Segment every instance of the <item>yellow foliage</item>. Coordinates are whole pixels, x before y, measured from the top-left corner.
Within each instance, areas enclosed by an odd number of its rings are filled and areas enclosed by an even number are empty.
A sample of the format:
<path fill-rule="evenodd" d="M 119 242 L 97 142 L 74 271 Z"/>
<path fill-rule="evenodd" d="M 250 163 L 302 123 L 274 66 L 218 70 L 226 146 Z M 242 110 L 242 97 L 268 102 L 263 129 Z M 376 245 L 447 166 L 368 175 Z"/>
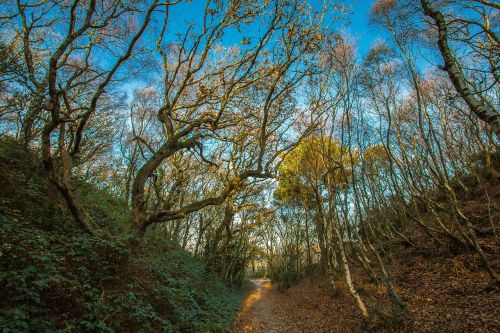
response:
<path fill-rule="evenodd" d="M 371 146 L 366 149 L 363 155 L 365 161 L 370 163 L 374 163 L 378 161 L 383 161 L 388 159 L 388 155 L 386 150 L 384 146 L 380 144 L 376 144 L 378 145 Z"/>
<path fill-rule="evenodd" d="M 384 146 L 379 144 L 366 148 L 363 154 L 363 158 L 367 165 L 370 172 L 369 175 L 370 179 L 374 179 L 372 178 L 375 177 L 379 170 L 383 169 L 388 166 L 389 156 Z"/>
<path fill-rule="evenodd" d="M 284 201 L 294 199 L 301 199 L 303 203 L 314 195 L 314 191 L 323 186 L 332 189 L 344 189 L 348 187 L 353 166 L 359 163 L 359 155 L 354 151 L 350 154 L 347 148 L 342 146 L 337 142 L 324 137 L 310 136 L 303 139 L 300 144 L 284 157 L 279 169 L 279 185 L 275 192 L 275 197 L 280 200 Z"/>

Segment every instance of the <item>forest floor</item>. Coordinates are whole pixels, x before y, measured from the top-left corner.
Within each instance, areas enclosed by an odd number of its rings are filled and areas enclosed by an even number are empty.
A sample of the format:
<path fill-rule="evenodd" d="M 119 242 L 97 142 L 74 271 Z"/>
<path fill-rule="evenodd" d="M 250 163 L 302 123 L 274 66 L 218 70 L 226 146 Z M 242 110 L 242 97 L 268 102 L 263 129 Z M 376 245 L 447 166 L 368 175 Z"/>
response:
<path fill-rule="evenodd" d="M 249 293 L 235 322 L 233 333 L 280 333 L 285 332 L 289 333 L 310 332 L 361 332 L 361 322 L 352 322 L 346 323 L 342 318 L 350 319 L 354 317 L 348 313 L 356 313 L 357 310 L 353 302 L 345 301 L 341 295 L 337 302 L 333 302 L 327 291 L 316 283 L 312 284 L 309 280 L 305 280 L 283 292 L 277 290 L 277 285 L 271 285 L 270 280 L 250 280 L 254 285 L 253 290 Z"/>
<path fill-rule="evenodd" d="M 437 255 L 430 256 L 410 249 L 402 251 L 389 268 L 397 286 L 397 291 L 408 308 L 409 316 L 400 322 L 387 325 L 387 321 L 394 319 L 386 316 L 382 321 L 378 320 L 378 327 L 364 325 L 352 297 L 340 283 L 341 289 L 337 295 L 332 296 L 324 280 L 306 278 L 284 291 L 278 291 L 277 285 L 272 285 L 269 280 L 252 280 L 253 288 L 248 294 L 235 322 L 233 333 L 299 333 L 339 333 L 380 332 L 457 333 L 469 332 L 480 333 L 491 333 L 500 332 L 500 292 L 492 284 L 486 273 L 479 268 L 479 263 L 475 255 L 470 253 L 450 257 Z M 385 291 L 383 286 L 377 287 L 366 279 L 361 280 L 355 279 L 359 292 L 371 310 L 380 311 L 382 305 L 373 300 L 384 298 Z M 500 258 L 498 251 L 488 254 L 490 262 L 498 269 Z M 361 268 L 355 266 L 354 273 Z M 353 274 L 358 277 L 363 274 Z"/>
<path fill-rule="evenodd" d="M 414 246 L 398 246 L 387 243 L 382 249 L 383 259 L 397 292 L 406 306 L 408 315 L 404 317 L 391 310 L 386 290 L 382 281 L 372 281 L 360 266 L 352 262 L 351 271 L 355 286 L 369 309 L 372 316 L 369 324 L 363 322 L 355 302 L 342 281 L 335 282 L 340 291 L 333 296 L 325 280 L 307 277 L 284 291 L 278 291 L 277 285 L 273 285 L 267 280 L 253 280 L 254 288 L 248 295 L 235 322 L 233 333 L 297 333 L 348 333 L 374 332 L 397 333 L 500 333 L 500 288 L 493 283 L 483 268 L 477 255 L 471 251 L 444 250 L 419 229 L 408 229 L 405 234 L 410 235 Z M 500 182 L 491 179 L 487 185 L 490 199 L 483 197 L 484 188 L 469 183 L 470 193 L 461 195 L 462 209 L 477 229 L 478 240 L 490 265 L 496 272 L 500 272 L 500 237 L 492 237 L 492 232 L 500 230 Z M 491 198 L 495 208 L 490 213 L 488 203 Z"/>

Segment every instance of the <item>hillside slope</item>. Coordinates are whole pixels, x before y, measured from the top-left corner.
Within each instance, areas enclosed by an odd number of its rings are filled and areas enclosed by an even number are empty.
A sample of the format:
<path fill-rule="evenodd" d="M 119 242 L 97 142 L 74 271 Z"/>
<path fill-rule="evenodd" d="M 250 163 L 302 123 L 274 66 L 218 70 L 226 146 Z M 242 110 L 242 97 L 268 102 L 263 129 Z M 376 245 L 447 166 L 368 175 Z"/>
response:
<path fill-rule="evenodd" d="M 240 303 L 240 294 L 224 285 L 199 262 L 173 244 L 154 238 L 146 239 L 143 246 L 131 253 L 119 239 L 98 239 L 80 232 L 56 194 L 45 180 L 39 160 L 32 152 L 23 149 L 10 139 L 0 139 L 0 332 L 9 332 L 227 332 Z M 104 191 L 82 183 L 77 191 L 83 197 L 90 215 L 99 223 L 107 234 L 119 235 L 126 226 L 128 215 L 125 205 Z"/>

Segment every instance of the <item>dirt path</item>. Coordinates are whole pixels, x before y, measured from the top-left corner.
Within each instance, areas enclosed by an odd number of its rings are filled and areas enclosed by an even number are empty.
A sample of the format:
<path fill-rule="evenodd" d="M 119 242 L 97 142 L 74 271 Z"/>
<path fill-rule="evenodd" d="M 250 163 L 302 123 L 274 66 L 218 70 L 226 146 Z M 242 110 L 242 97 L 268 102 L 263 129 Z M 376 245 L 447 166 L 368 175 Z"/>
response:
<path fill-rule="evenodd" d="M 425 258 L 419 257 L 406 257 L 406 263 L 391 273 L 399 278 L 399 292 L 410 311 L 412 321 L 407 321 L 401 326 L 389 327 L 382 331 L 386 333 L 407 332 L 433 333 L 438 332 L 448 333 L 469 332 L 499 332 L 498 307 L 500 297 L 497 291 L 491 290 L 487 274 L 482 271 L 469 271 L 465 266 L 461 268 L 460 274 L 450 271 L 449 265 L 443 265 L 443 258 Z M 305 279 L 283 292 L 279 292 L 268 280 L 253 280 L 254 289 L 248 295 L 234 325 L 233 333 L 357 333 L 367 331 L 362 322 L 361 316 L 353 298 L 342 284 L 339 293 L 333 297 L 328 290 L 326 281 Z M 359 291 L 367 302 L 375 297 L 380 297 L 380 290 L 364 289 L 368 282 L 358 281 Z M 462 260 L 474 261 L 473 254 L 465 254 Z"/>
<path fill-rule="evenodd" d="M 338 315 L 347 309 L 338 308 L 333 310 L 331 299 L 322 288 L 314 287 L 309 283 L 305 282 L 291 288 L 284 292 L 277 291 L 275 286 L 272 286 L 269 280 L 252 280 L 254 287 L 253 291 L 248 295 L 236 320 L 233 333 L 302 333 L 350 332 L 359 332 L 356 326 L 338 322 Z"/>
<path fill-rule="evenodd" d="M 283 320 L 278 309 L 279 297 L 273 289 L 269 280 L 250 280 L 254 285 L 253 289 L 244 301 L 243 307 L 238 316 L 233 333 L 246 332 L 300 332 L 294 330 L 295 326 L 290 320 Z"/>

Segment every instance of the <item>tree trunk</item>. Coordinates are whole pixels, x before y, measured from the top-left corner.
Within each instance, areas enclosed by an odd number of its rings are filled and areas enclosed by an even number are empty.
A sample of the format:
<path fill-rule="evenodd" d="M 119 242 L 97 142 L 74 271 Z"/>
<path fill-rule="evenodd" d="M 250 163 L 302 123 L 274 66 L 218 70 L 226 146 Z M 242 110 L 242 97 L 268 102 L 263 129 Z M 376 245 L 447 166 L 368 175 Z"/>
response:
<path fill-rule="evenodd" d="M 363 301 L 357 292 L 352 281 L 352 279 L 349 267 L 347 258 L 345 252 L 345 250 L 338 223 L 335 223 L 334 227 L 337 240 L 337 246 L 339 251 L 340 257 L 340 262 L 344 275 L 345 281 L 348 286 L 349 290 L 351 294 L 354 298 L 363 317 L 366 319 L 369 317 L 367 309 Z"/>
<path fill-rule="evenodd" d="M 64 177 L 61 179 L 56 172 L 51 152 L 50 136 L 53 131 L 58 125 L 52 122 L 46 125 L 42 133 L 42 161 L 49 180 L 59 191 L 63 197 L 68 207 L 76 222 L 87 232 L 92 235 L 96 236 L 96 233 L 92 225 L 85 215 L 83 208 L 73 193 L 70 181 L 71 171 L 71 167 L 68 161 L 69 156 L 65 155 L 64 146 L 60 146 L 63 162 L 63 169 Z"/>
<path fill-rule="evenodd" d="M 448 39 L 448 27 L 443 14 L 439 10 L 433 9 L 428 0 L 420 0 L 425 15 L 431 18 L 434 22 L 438 30 L 438 45 L 445 64 L 445 68 L 453 84 L 458 92 L 474 114 L 479 118 L 490 125 L 497 138 L 500 138 L 500 113 L 488 105 L 476 98 L 471 90 L 467 85 L 463 72 L 461 71 L 453 54 L 449 46 Z"/>

